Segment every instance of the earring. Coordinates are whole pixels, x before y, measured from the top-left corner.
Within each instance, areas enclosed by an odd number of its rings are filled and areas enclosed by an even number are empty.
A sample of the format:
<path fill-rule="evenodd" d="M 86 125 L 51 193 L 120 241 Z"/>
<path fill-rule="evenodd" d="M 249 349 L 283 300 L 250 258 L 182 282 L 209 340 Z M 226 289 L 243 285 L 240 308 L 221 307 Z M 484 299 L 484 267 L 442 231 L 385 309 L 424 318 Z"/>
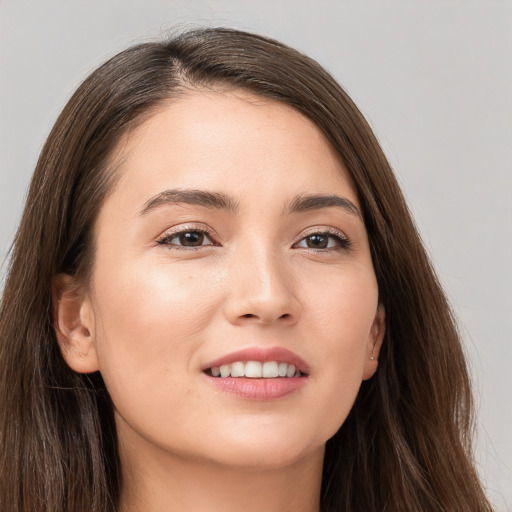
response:
<path fill-rule="evenodd" d="M 370 357 L 371 362 L 372 361 L 375 361 L 375 359 L 373 355 Z"/>

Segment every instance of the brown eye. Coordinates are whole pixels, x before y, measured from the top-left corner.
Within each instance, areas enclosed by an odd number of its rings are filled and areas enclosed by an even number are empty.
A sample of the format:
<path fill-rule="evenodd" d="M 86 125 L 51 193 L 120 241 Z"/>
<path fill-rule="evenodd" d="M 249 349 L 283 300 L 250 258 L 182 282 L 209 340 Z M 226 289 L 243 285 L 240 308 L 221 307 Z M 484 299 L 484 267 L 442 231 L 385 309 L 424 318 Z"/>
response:
<path fill-rule="evenodd" d="M 204 233 L 196 231 L 190 231 L 192 232 L 187 232 L 179 234 L 176 238 L 178 238 L 180 245 L 194 247 L 203 245 L 205 237 Z"/>
<path fill-rule="evenodd" d="M 346 238 L 340 235 L 327 232 L 320 232 L 316 233 L 313 233 L 300 240 L 294 247 L 305 248 L 316 250 L 348 250 L 350 247 L 350 241 Z"/>
<path fill-rule="evenodd" d="M 210 245 L 214 245 L 206 232 L 199 230 L 188 230 L 166 235 L 162 239 L 157 242 L 162 245 L 173 246 L 187 248 L 193 248 Z"/>
<path fill-rule="evenodd" d="M 325 235 L 321 234 L 315 234 L 310 236 L 306 237 L 306 244 L 308 248 L 323 249 L 328 247 L 329 237 Z"/>

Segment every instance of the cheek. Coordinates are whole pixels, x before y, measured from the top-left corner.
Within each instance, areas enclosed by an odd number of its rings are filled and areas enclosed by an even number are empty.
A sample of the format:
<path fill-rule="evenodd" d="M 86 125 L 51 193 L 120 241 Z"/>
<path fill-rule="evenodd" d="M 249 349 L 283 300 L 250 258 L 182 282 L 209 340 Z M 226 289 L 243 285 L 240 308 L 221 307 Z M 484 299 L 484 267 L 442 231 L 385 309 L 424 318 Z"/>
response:
<path fill-rule="evenodd" d="M 144 344 L 145 339 L 165 345 L 177 338 L 184 341 L 197 335 L 209 317 L 209 312 L 214 313 L 216 295 L 215 287 L 206 285 L 200 274 L 191 271 L 187 266 L 143 265 L 132 264 L 119 267 L 113 272 L 102 275 L 98 273 L 95 280 L 97 293 L 95 293 L 100 329 L 106 337 L 108 342 L 115 343 L 117 338 L 123 339 L 123 348 L 128 348 L 124 339 L 142 338 L 137 340 L 136 348 L 151 348 L 150 344 Z"/>
<path fill-rule="evenodd" d="M 157 399 L 159 393 L 176 387 L 193 362 L 194 353 L 201 342 L 201 335 L 218 308 L 215 286 L 205 286 L 204 279 L 190 271 L 184 266 L 172 268 L 155 265 L 119 264 L 116 266 L 98 265 L 98 268 L 115 268 L 113 272 L 97 272 L 95 279 L 94 307 L 97 319 L 95 333 L 100 370 L 115 404 L 119 408 L 148 402 L 150 396 Z M 166 395 L 165 404 L 174 397 Z"/>
<path fill-rule="evenodd" d="M 373 271 L 361 271 L 332 273 L 326 279 L 316 276 L 317 287 L 315 293 L 310 294 L 309 306 L 310 310 L 309 337 L 315 348 L 315 353 L 318 363 L 318 375 L 311 375 L 318 383 L 319 388 L 316 414 L 320 415 L 326 420 L 318 426 L 323 429 L 323 436 L 329 438 L 337 431 L 349 413 L 359 390 L 372 341 L 372 328 L 376 315 L 378 300 L 378 293 Z"/>
<path fill-rule="evenodd" d="M 331 342 L 331 349 L 340 351 L 354 349 L 361 349 L 365 347 L 376 315 L 378 303 L 378 290 L 373 270 L 371 264 L 364 266 L 354 265 L 334 270 L 330 269 L 316 274 L 309 273 L 307 281 L 303 281 L 301 294 L 305 297 L 309 297 L 306 306 L 308 315 L 318 333 L 324 333 Z M 310 283 L 316 283 L 313 288 Z"/>

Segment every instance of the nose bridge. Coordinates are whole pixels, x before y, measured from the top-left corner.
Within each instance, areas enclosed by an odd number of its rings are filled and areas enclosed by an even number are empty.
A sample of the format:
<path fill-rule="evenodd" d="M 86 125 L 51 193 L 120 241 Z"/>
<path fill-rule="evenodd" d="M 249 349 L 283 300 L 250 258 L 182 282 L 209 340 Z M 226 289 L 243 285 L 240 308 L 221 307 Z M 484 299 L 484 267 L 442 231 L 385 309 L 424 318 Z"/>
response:
<path fill-rule="evenodd" d="M 232 263 L 230 290 L 227 311 L 230 321 L 235 322 L 252 320 L 261 323 L 270 323 L 277 320 L 295 321 L 298 314 L 298 303 L 295 296 L 294 281 L 286 260 L 286 255 L 271 243 L 262 241 L 260 237 L 254 236 L 244 243 L 244 247 L 237 251 L 237 255 Z"/>

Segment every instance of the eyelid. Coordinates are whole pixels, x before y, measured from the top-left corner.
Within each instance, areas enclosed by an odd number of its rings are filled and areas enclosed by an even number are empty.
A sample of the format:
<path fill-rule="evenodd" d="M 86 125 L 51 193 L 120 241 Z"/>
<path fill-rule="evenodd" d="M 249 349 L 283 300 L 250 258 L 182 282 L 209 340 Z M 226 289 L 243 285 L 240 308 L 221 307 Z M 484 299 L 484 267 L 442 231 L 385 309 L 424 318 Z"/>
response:
<path fill-rule="evenodd" d="M 192 224 L 186 224 L 181 224 L 168 229 L 156 238 L 156 243 L 160 245 L 166 245 L 178 249 L 192 250 L 212 246 L 219 246 L 219 244 L 214 241 L 218 237 L 214 231 L 209 227 L 200 223 L 198 224 L 190 223 Z M 195 247 L 192 246 L 188 247 L 175 244 L 166 243 L 167 240 L 171 240 L 179 235 L 188 232 L 198 232 L 207 236 L 213 243 Z"/>
<path fill-rule="evenodd" d="M 316 234 L 326 234 L 330 235 L 337 236 L 342 239 L 349 241 L 350 240 L 349 236 L 340 229 L 329 226 L 314 226 L 309 228 L 308 228 L 301 233 L 299 241 L 308 236 Z"/>
<path fill-rule="evenodd" d="M 300 247 L 303 249 L 310 250 L 316 252 L 323 252 L 335 250 L 349 250 L 352 244 L 351 239 L 342 231 L 336 228 L 323 226 L 317 226 L 315 227 L 309 228 L 301 234 L 300 238 L 293 244 L 293 248 L 294 247 L 308 237 L 316 234 L 323 235 L 331 236 L 340 239 L 342 243 L 338 246 L 330 248 L 308 248 Z"/>

